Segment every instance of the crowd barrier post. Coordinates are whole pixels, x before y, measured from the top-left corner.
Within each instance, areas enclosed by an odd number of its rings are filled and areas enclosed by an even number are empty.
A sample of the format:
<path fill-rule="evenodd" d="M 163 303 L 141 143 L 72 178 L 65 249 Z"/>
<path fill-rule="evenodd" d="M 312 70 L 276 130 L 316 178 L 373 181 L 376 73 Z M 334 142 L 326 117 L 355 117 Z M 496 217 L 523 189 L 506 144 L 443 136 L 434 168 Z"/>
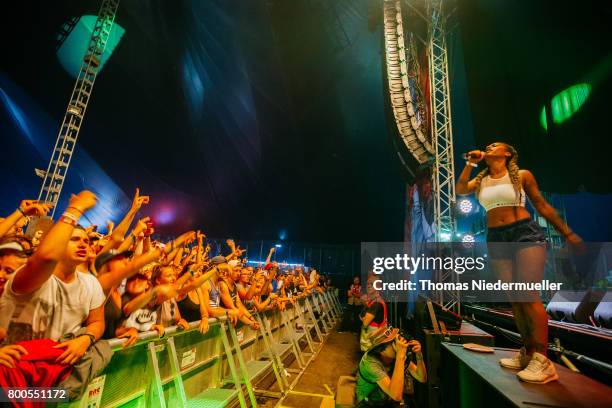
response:
<path fill-rule="evenodd" d="M 167 346 L 167 350 L 169 355 L 169 359 L 172 373 L 174 378 L 173 379 L 175 389 L 180 407 L 187 407 L 187 400 L 185 391 L 184 386 L 182 380 L 176 349 L 174 341 L 174 337 L 169 337 L 166 342 Z"/>
<path fill-rule="evenodd" d="M 257 408 L 257 404 L 250 379 L 247 367 L 245 363 L 244 358 L 240 344 L 234 327 L 230 322 L 229 329 L 232 340 L 234 344 L 234 348 L 238 361 L 242 375 L 244 383 L 246 387 L 251 403 L 251 408 Z M 241 388 L 240 382 L 237 384 Z M 231 349 L 230 352 L 231 355 Z"/>
<path fill-rule="evenodd" d="M 322 302 L 324 303 L 327 310 L 330 316 L 334 323 L 334 325 L 338 323 L 340 319 L 337 311 L 334 304 L 330 298 L 330 294 L 326 290 L 322 295 Z"/>
<path fill-rule="evenodd" d="M 284 394 L 289 385 L 286 375 L 287 375 L 283 364 L 279 357 L 273 352 L 272 347 L 272 340 L 269 336 L 268 331 L 266 324 L 265 315 L 263 319 L 259 313 L 254 313 L 255 316 L 258 322 L 262 336 L 266 349 L 270 354 L 270 359 L 272 363 L 273 370 L 275 374 L 281 393 Z"/>
<path fill-rule="evenodd" d="M 329 309 L 328 311 L 322 301 L 323 294 L 316 292 L 313 295 L 313 301 L 315 302 L 317 310 L 319 314 L 319 318 L 323 325 L 326 334 L 330 333 L 332 329 L 334 324 L 329 315 Z"/>
<path fill-rule="evenodd" d="M 228 326 L 226 321 L 221 323 L 221 328 L 220 332 L 225 352 L 233 381 L 237 391 L 238 395 L 239 401 L 241 408 L 246 408 L 246 402 L 242 388 L 240 378 L 238 374 L 233 355 L 229 342 L 226 331 Z"/>
<path fill-rule="evenodd" d="M 314 355 L 315 351 L 314 346 L 314 342 L 311 335 L 310 330 L 304 317 L 303 307 L 304 308 L 303 302 L 300 302 L 300 298 L 296 303 L 296 308 L 295 306 L 294 311 L 297 315 L 297 321 L 296 323 L 301 325 L 302 329 L 305 334 L 310 352 Z"/>
<path fill-rule="evenodd" d="M 305 303 L 310 320 L 315 329 L 316 334 L 319 341 L 322 345 L 324 339 L 321 331 L 319 327 L 317 319 L 316 319 L 314 314 L 313 307 L 308 297 L 305 297 Z"/>
<path fill-rule="evenodd" d="M 338 293 L 338 289 L 333 289 L 333 293 L 329 292 L 329 296 L 336 310 L 336 312 L 338 316 L 342 316 L 343 314 L 342 307 L 340 303 L 337 295 Z"/>
<path fill-rule="evenodd" d="M 294 331 L 291 319 L 285 319 L 282 323 L 287 333 L 284 337 L 287 341 L 288 339 L 291 344 L 293 349 L 293 354 L 294 354 L 299 365 L 302 370 L 306 365 L 304 361 L 299 343 L 299 335 Z"/>
<path fill-rule="evenodd" d="M 166 406 L 163 389 L 163 386 L 161 382 L 161 377 L 157 355 L 157 346 L 151 341 L 148 345 L 148 350 L 149 364 L 151 369 L 149 385 L 145 392 L 145 400 L 152 406 L 156 406 L 161 408 L 165 408 Z"/>
<path fill-rule="evenodd" d="M 291 350 L 299 364 L 299 359 L 294 350 L 293 351 L 291 342 L 287 343 L 283 343 L 281 334 L 282 326 L 282 314 L 278 315 L 279 320 L 276 332 L 278 333 L 275 340 L 272 330 L 271 320 L 264 316 L 264 323 L 266 323 L 266 329 L 271 340 L 271 346 L 262 356 L 270 356 L 270 358 L 276 358 L 282 368 L 283 372 L 287 375 L 292 372 L 300 372 L 300 370 L 285 367 L 283 361 L 283 355 L 289 350 Z M 286 386 L 290 387 L 289 381 Z"/>

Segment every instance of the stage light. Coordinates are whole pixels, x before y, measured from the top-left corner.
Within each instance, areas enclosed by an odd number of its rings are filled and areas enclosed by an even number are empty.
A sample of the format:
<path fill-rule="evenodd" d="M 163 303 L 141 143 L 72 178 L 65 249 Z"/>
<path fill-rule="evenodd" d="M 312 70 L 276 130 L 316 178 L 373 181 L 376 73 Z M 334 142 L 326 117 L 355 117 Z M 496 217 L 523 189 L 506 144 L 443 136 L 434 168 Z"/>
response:
<path fill-rule="evenodd" d="M 451 239 L 451 234 L 447 232 L 442 232 L 441 231 L 440 236 L 441 241 L 450 241 Z"/>
<path fill-rule="evenodd" d="M 591 85 L 586 83 L 581 83 L 572 86 L 562 91 L 552 98 L 550 106 L 552 119 L 555 124 L 560 124 L 566 121 L 578 111 L 584 104 L 590 95 L 591 89 Z M 540 123 L 543 129 L 547 130 L 548 127 L 546 111 L 546 107 L 543 107 L 540 116 Z"/>
<path fill-rule="evenodd" d="M 280 248 L 283 246 L 280 244 L 276 244 L 275 246 L 276 248 Z"/>
<path fill-rule="evenodd" d="M 472 211 L 473 207 L 473 206 L 472 202 L 468 199 L 461 199 L 458 204 L 459 208 L 462 213 L 467 214 Z"/>
<path fill-rule="evenodd" d="M 471 243 L 475 242 L 475 239 L 473 235 L 471 234 L 465 234 L 462 239 L 462 242 L 467 243 Z"/>
<path fill-rule="evenodd" d="M 76 78 L 81 68 L 83 62 L 83 58 L 86 54 L 87 48 L 91 34 L 97 20 L 97 16 L 91 15 L 85 15 L 80 17 L 78 22 L 64 41 L 57 52 L 57 56 L 62 66 L 72 77 Z M 125 29 L 114 22 L 101 60 L 99 71 L 101 71 L 125 33 Z"/>

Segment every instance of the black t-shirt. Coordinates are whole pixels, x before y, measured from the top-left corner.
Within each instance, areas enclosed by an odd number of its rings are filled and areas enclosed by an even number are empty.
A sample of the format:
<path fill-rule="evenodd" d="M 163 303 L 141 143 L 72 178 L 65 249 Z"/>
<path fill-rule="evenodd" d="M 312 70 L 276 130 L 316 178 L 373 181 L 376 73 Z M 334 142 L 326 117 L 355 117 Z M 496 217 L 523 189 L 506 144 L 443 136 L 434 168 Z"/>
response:
<path fill-rule="evenodd" d="M 111 339 L 116 337 L 115 332 L 116 328 L 120 326 L 123 319 L 123 312 L 121 308 L 117 306 L 111 296 L 106 302 L 104 308 L 105 326 L 105 330 L 102 338 L 107 339 Z"/>
<path fill-rule="evenodd" d="M 365 312 L 374 315 L 374 318 L 372 322 L 375 323 L 380 324 L 384 322 L 384 309 L 382 303 L 378 302 L 374 302 L 372 305 L 368 306 L 365 307 Z"/>

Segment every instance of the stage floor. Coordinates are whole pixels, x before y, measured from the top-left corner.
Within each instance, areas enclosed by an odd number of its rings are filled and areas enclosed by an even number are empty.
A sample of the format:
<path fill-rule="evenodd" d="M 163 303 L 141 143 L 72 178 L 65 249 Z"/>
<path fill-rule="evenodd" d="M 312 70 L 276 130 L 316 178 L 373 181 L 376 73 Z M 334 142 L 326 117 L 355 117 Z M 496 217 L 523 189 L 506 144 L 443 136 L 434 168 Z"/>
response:
<path fill-rule="evenodd" d="M 508 357 L 514 354 L 517 350 L 502 348 L 495 348 L 495 353 L 482 353 L 474 352 L 464 349 L 461 344 L 442 343 L 443 348 L 456 358 L 516 407 L 533 408 L 608 408 L 612 407 L 612 387 L 601 383 L 583 375 L 575 373 L 563 366 L 555 364 L 560 380 L 541 385 L 532 384 L 519 381 L 516 375 L 516 371 L 501 367 L 498 362 L 499 358 Z"/>

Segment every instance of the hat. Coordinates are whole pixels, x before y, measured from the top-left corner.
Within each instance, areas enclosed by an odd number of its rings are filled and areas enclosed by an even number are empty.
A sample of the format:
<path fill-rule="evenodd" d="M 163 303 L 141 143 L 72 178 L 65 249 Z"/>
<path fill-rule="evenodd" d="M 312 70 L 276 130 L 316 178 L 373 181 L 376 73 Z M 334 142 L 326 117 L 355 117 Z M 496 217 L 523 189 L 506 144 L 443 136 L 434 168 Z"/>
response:
<path fill-rule="evenodd" d="M 264 268 L 265 270 L 269 270 L 276 267 L 276 268 L 279 267 L 275 264 L 273 263 L 270 263 L 266 264 Z"/>
<path fill-rule="evenodd" d="M 127 250 L 120 252 L 112 248 L 110 251 L 104 252 L 96 257 L 94 264 L 96 271 L 99 272 L 102 267 L 107 263 L 115 258 L 120 256 L 129 257 L 133 254 L 133 251 Z"/>
<path fill-rule="evenodd" d="M 233 268 L 240 265 L 242 263 L 239 260 L 235 259 L 228 261 L 229 266 Z"/>
<path fill-rule="evenodd" d="M 369 338 L 371 342 L 371 345 L 368 350 L 369 351 L 380 345 L 391 342 L 397 338 L 399 334 L 399 328 L 385 327 L 383 326 L 374 331 L 369 334 Z"/>
<path fill-rule="evenodd" d="M 0 244 L 0 251 L 5 250 L 11 250 L 23 252 L 24 250 L 23 246 L 19 243 L 15 241 L 11 241 L 13 242 L 7 242 L 3 244 Z"/>
<path fill-rule="evenodd" d="M 213 265 L 219 265 L 227 262 L 226 258 L 223 256 L 219 255 L 212 258 L 211 257 L 210 264 Z"/>

